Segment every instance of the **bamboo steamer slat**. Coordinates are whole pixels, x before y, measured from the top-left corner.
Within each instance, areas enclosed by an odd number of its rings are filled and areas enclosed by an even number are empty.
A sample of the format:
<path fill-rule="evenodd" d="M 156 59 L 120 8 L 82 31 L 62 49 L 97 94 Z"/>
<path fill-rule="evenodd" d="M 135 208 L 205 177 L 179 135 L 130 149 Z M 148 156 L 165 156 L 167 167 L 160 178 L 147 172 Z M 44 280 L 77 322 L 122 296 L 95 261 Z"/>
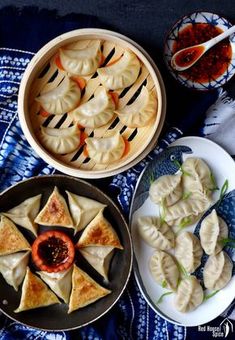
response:
<path fill-rule="evenodd" d="M 74 176 L 84 178 L 100 178 L 110 176 L 125 170 L 140 161 L 155 145 L 163 124 L 165 116 L 166 103 L 164 86 L 159 71 L 150 58 L 143 49 L 129 39 L 114 32 L 97 29 L 81 29 L 66 33 L 56 38 L 43 47 L 34 57 L 27 67 L 20 86 L 18 104 L 20 121 L 24 134 L 31 145 L 40 156 L 48 163 L 64 173 Z M 52 115 L 48 118 L 39 114 L 40 109 L 40 105 L 35 101 L 35 97 L 44 90 L 48 90 L 57 87 L 67 72 L 57 68 L 55 64 L 55 56 L 60 47 L 71 44 L 78 46 L 87 46 L 92 39 L 98 39 L 102 41 L 103 45 L 103 53 L 106 59 L 112 52 L 113 54 L 109 62 L 112 62 L 122 55 L 125 49 L 132 50 L 141 61 L 141 72 L 135 83 L 128 89 L 122 89 L 117 91 L 120 97 L 119 102 L 119 108 L 124 107 L 137 93 L 143 84 L 151 91 L 156 92 L 157 100 L 158 104 L 156 117 L 148 126 L 141 128 L 130 128 L 123 125 L 116 116 L 107 124 L 94 130 L 85 127 L 85 132 L 88 136 L 93 135 L 97 137 L 103 137 L 112 129 L 118 130 L 129 141 L 130 149 L 128 153 L 116 162 L 104 165 L 96 163 L 84 155 L 82 146 L 75 151 L 69 154 L 56 156 L 44 149 L 37 137 L 41 125 L 52 127 L 66 128 L 72 124 L 72 119 L 69 114 L 59 115 Z M 86 102 L 94 93 L 100 84 L 98 77 L 94 77 L 90 76 L 84 77 L 86 81 L 86 88 L 84 96 L 82 98 L 81 103 Z"/>

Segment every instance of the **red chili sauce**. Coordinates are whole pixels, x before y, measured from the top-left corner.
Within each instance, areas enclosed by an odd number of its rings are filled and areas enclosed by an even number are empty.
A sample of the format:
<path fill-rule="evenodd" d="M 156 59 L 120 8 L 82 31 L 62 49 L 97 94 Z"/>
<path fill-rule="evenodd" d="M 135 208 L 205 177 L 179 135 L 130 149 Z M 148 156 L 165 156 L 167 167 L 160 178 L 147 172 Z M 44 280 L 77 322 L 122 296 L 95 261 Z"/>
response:
<path fill-rule="evenodd" d="M 193 66 L 188 69 L 179 73 L 191 81 L 198 82 L 207 82 L 210 80 L 216 79 L 224 73 L 228 67 L 231 60 L 232 55 L 232 51 L 230 43 L 228 37 L 214 46 L 203 55 Z M 177 39 L 174 44 L 173 49 L 173 54 L 180 50 L 184 48 L 202 43 L 207 41 L 223 32 L 223 30 L 218 27 L 205 23 L 195 23 L 187 26 L 187 27 L 180 31 Z M 193 58 L 196 56 L 192 53 L 191 57 Z M 194 53 L 197 53 L 196 49 Z M 185 64 L 187 61 L 185 59 Z"/>

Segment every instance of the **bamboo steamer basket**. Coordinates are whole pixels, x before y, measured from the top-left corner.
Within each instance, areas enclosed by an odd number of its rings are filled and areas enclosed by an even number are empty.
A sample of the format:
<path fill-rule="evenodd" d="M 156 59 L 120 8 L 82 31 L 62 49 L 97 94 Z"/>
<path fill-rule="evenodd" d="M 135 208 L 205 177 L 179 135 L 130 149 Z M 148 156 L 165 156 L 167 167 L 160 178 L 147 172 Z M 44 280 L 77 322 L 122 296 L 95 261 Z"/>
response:
<path fill-rule="evenodd" d="M 115 32 L 99 29 L 78 29 L 59 36 L 52 40 L 39 50 L 28 65 L 21 82 L 19 91 L 18 106 L 19 118 L 21 126 L 27 140 L 38 155 L 46 162 L 58 170 L 69 175 L 82 178 L 102 178 L 114 175 L 123 171 L 131 167 L 141 160 L 149 153 L 156 143 L 164 122 L 166 109 L 166 98 L 164 85 L 160 74 L 157 67 L 147 53 L 137 44 L 128 38 Z M 143 84 L 151 91 L 155 91 L 157 96 L 157 113 L 155 119 L 147 126 L 140 128 L 129 128 L 122 124 L 116 116 L 107 124 L 97 129 L 84 128 L 87 136 L 103 137 L 110 129 L 114 129 L 120 132 L 125 139 L 128 140 L 130 148 L 128 153 L 119 160 L 113 163 L 107 164 L 97 164 L 83 153 L 83 146 L 79 147 L 76 151 L 65 155 L 55 155 L 47 151 L 40 142 L 37 136 L 41 125 L 46 126 L 64 128 L 70 126 L 72 120 L 68 113 L 63 116 L 53 115 L 45 117 L 39 114 L 40 108 L 40 104 L 35 101 L 36 96 L 38 96 L 45 85 L 48 89 L 56 87 L 61 81 L 67 72 L 59 69 L 55 63 L 55 55 L 61 47 L 77 42 L 82 46 L 86 46 L 87 42 L 93 39 L 98 39 L 102 41 L 104 58 L 110 62 L 117 59 L 127 49 L 135 53 L 141 62 L 141 72 L 134 84 L 130 87 L 116 91 L 119 96 L 119 108 L 123 107 L 133 98 L 140 89 Z M 86 102 L 92 95 L 100 84 L 98 78 L 95 74 L 84 77 L 86 81 L 86 88 L 81 103 Z"/>

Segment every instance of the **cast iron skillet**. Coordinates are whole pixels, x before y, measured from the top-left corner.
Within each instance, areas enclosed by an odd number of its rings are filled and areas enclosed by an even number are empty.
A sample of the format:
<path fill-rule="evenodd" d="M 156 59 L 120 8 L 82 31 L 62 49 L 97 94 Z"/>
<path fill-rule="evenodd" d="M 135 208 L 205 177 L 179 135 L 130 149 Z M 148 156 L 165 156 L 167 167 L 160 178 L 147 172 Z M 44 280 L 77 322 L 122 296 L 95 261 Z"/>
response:
<path fill-rule="evenodd" d="M 28 198 L 42 193 L 41 206 L 40 210 L 46 202 L 54 187 L 57 186 L 61 194 L 66 198 L 65 189 L 73 193 L 91 198 L 107 205 L 104 211 L 104 216 L 109 220 L 116 231 L 125 250 L 120 250 L 116 249 L 110 266 L 109 277 L 110 282 L 108 284 L 104 282 L 102 277 L 76 252 L 76 264 L 100 284 L 112 291 L 112 293 L 90 305 L 68 314 L 68 305 L 64 303 L 54 305 L 47 307 L 35 309 L 18 313 L 13 312 L 19 305 L 21 294 L 21 285 L 17 293 L 10 285 L 9 286 L 0 274 L 0 308 L 7 316 L 30 327 L 53 331 L 58 330 L 72 330 L 83 326 L 96 320 L 110 310 L 120 297 L 126 287 L 130 274 L 132 266 L 133 255 L 131 239 L 128 227 L 120 211 L 111 199 L 94 186 L 84 181 L 75 178 L 61 175 L 35 177 L 21 182 L 4 191 L 0 196 L 0 208 L 2 212 L 6 211 L 19 204 Z M 19 229 L 24 235 L 31 244 L 34 239 L 33 235 L 25 229 L 18 226 Z M 63 229 L 75 242 L 80 235 L 73 239 L 73 230 Z M 36 271 L 32 263 L 30 263 L 31 270 Z M 39 227 L 39 234 L 42 230 L 46 227 Z M 49 229 L 62 229 L 54 227 Z"/>

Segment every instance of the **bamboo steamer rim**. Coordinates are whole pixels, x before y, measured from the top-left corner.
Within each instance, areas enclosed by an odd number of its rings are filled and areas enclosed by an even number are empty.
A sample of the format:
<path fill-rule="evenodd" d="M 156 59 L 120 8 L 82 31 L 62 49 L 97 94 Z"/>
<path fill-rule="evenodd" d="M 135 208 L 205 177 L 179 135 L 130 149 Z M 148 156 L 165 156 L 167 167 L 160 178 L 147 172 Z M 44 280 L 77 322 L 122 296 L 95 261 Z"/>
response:
<path fill-rule="evenodd" d="M 119 173 L 131 167 L 144 158 L 151 150 L 156 143 L 164 122 L 166 110 L 166 97 L 164 84 L 159 71 L 157 67 L 151 58 L 143 48 L 129 38 L 116 32 L 103 29 L 97 29 L 90 28 L 86 29 L 77 29 L 63 34 L 50 41 L 37 52 L 28 65 L 22 78 L 19 90 L 18 105 L 19 119 L 24 134 L 28 142 L 40 157 L 47 163 L 63 173 L 73 176 L 83 178 L 102 178 L 111 176 Z M 148 137 L 145 147 L 141 152 L 135 154 L 129 159 L 125 163 L 120 161 L 116 166 L 110 169 L 96 170 L 87 170 L 81 169 L 68 165 L 54 157 L 51 153 L 47 152 L 36 138 L 32 130 L 30 118 L 28 114 L 28 94 L 32 83 L 38 70 L 50 59 L 61 46 L 74 42 L 74 37 L 80 40 L 95 39 L 101 39 L 111 41 L 131 50 L 141 59 L 142 63 L 146 66 L 153 81 L 157 95 L 158 103 L 157 115 L 152 132 Z"/>

